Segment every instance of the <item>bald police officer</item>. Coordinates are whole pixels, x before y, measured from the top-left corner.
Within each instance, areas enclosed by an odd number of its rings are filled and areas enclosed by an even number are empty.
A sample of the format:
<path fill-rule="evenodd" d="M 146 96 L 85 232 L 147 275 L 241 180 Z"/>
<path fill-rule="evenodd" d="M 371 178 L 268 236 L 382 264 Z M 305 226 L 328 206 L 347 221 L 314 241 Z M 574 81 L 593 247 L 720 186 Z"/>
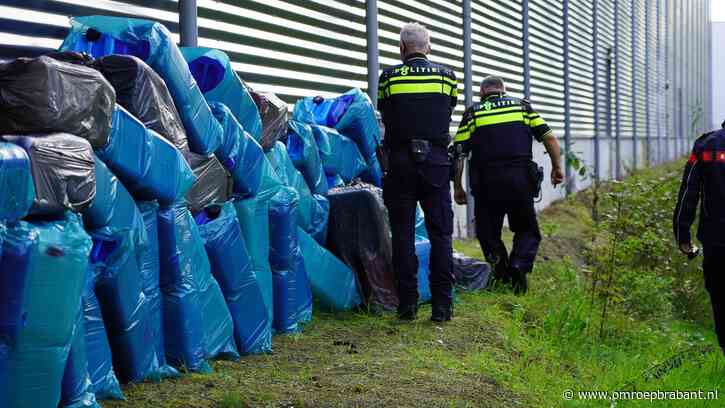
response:
<path fill-rule="evenodd" d="M 453 216 L 450 189 L 450 161 L 447 154 L 447 147 L 450 142 L 449 128 L 453 109 L 457 102 L 457 82 L 452 70 L 430 62 L 427 57 L 431 49 L 429 32 L 416 22 L 403 26 L 400 35 L 400 55 L 403 63 L 387 69 L 380 75 L 378 105 L 386 130 L 384 142 L 388 165 L 383 185 L 384 200 L 389 213 L 392 234 L 393 260 L 400 302 L 397 315 L 403 320 L 412 320 L 416 318 L 418 298 L 418 262 L 415 252 L 415 216 L 417 203 L 420 202 L 425 214 L 425 222 L 431 244 L 430 265 L 430 286 L 432 297 L 432 320 L 438 322 L 449 321 L 452 316 L 452 244 Z"/>
<path fill-rule="evenodd" d="M 474 197 L 476 233 L 485 257 L 494 269 L 494 278 L 507 285 L 511 285 L 516 293 L 525 293 L 528 288 L 527 274 L 531 272 L 541 239 L 533 201 L 538 191 L 543 174 L 539 176 L 538 165 L 533 161 L 532 144 L 534 140 L 543 143 L 550 157 L 552 166 L 551 180 L 554 185 L 562 183 L 564 178 L 561 163 L 559 144 L 548 125 L 532 107 L 528 101 L 506 95 L 505 85 L 501 77 L 488 76 L 481 83 L 481 103 L 469 107 L 465 112 L 454 141 L 454 150 L 456 157 L 456 170 L 454 183 L 455 199 L 458 204 L 467 204 L 466 193 L 463 188 L 462 179 L 464 161 L 468 154 L 472 154 L 470 173 L 471 189 Z M 504 216 L 508 216 L 509 227 L 514 233 L 513 248 L 510 254 L 501 238 Z"/>

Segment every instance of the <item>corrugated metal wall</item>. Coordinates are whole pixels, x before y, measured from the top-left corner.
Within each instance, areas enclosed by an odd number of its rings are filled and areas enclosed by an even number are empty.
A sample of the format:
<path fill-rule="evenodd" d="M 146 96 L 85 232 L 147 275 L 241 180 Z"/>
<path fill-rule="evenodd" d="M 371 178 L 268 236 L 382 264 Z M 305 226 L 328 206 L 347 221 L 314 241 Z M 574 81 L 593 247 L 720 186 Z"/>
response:
<path fill-rule="evenodd" d="M 472 0 L 472 75 L 474 95 L 483 76 L 491 74 L 503 76 L 512 95 L 523 96 L 528 78 L 532 102 L 562 138 L 569 128 L 570 147 L 604 178 L 620 176 L 633 167 L 668 159 L 686 153 L 694 137 L 710 123 L 710 39 L 709 20 L 710 0 L 510 0 L 494 1 Z M 354 87 L 367 87 L 366 1 L 362 0 L 198 0 L 199 46 L 216 47 L 228 53 L 241 76 L 256 89 L 275 92 L 288 102 L 307 95 L 333 95 Z M 178 0 L 0 0 L 0 58 L 34 55 L 56 48 L 67 32 L 69 15 L 110 14 L 161 20 L 174 34 L 178 32 Z M 378 0 L 379 68 L 399 62 L 398 33 L 401 24 L 417 20 L 430 28 L 433 48 L 432 60 L 452 67 L 459 78 L 459 94 L 464 95 L 463 0 Z M 563 195 L 563 191 L 546 190 L 544 204 Z M 452 125 L 454 131 L 464 108 L 462 95 Z M 525 45 L 529 47 L 530 71 L 524 73 Z M 577 180 L 576 189 L 587 185 L 590 180 Z M 537 159 L 547 162 L 538 148 Z M 565 43 L 570 57 L 565 61 Z M 565 21 L 569 31 L 565 40 Z M 523 13 L 528 4 L 528 19 Z M 528 39 L 522 35 L 528 27 Z"/>

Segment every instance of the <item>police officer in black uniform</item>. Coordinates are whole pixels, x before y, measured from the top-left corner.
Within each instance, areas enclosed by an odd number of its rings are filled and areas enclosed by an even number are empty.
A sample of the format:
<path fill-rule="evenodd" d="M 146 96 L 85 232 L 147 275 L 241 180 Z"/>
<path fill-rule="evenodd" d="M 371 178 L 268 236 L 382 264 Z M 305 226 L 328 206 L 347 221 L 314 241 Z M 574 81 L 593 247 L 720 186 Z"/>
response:
<path fill-rule="evenodd" d="M 431 49 L 428 30 L 416 23 L 404 25 L 401 31 L 400 52 L 403 63 L 387 69 L 380 75 L 378 105 L 386 129 L 384 143 L 388 165 L 383 187 L 384 201 L 389 213 L 392 233 L 393 260 L 400 301 L 397 314 L 401 320 L 412 320 L 416 318 L 418 298 L 418 262 L 415 252 L 415 216 L 417 203 L 420 202 L 425 214 L 425 222 L 431 244 L 430 265 L 430 286 L 432 297 L 432 320 L 439 322 L 451 320 L 452 314 L 452 245 L 453 217 L 450 187 L 450 161 L 446 150 L 450 140 L 449 128 L 452 112 L 457 102 L 457 82 L 452 70 L 430 62 L 427 57 Z"/>
<path fill-rule="evenodd" d="M 462 181 L 464 163 L 468 153 L 472 154 L 470 173 L 471 189 L 474 197 L 476 233 L 485 257 L 494 268 L 494 278 L 507 285 L 511 285 L 516 293 L 525 293 L 528 288 L 527 274 L 531 272 L 541 239 L 533 201 L 538 192 L 543 175 L 533 161 L 532 148 L 533 139 L 544 144 L 552 163 L 551 181 L 555 185 L 563 182 L 559 143 L 548 126 L 528 101 L 506 95 L 504 82 L 500 77 L 488 76 L 481 83 L 481 103 L 471 106 L 465 111 L 453 144 L 456 160 L 456 170 L 454 183 L 455 199 L 458 204 L 468 204 Z M 513 248 L 510 254 L 501 238 L 504 216 L 508 216 L 509 227 L 514 233 Z"/>
<path fill-rule="evenodd" d="M 690 231 L 699 203 L 700 209 L 697 237 L 703 246 L 704 259 L 703 264 L 705 286 L 710 296 L 716 331 L 721 349 L 725 352 L 725 128 L 703 135 L 695 141 L 691 155 L 685 167 L 677 204 L 675 208 L 673 219 L 674 233 L 680 250 L 692 259 L 700 252 L 693 244 Z"/>

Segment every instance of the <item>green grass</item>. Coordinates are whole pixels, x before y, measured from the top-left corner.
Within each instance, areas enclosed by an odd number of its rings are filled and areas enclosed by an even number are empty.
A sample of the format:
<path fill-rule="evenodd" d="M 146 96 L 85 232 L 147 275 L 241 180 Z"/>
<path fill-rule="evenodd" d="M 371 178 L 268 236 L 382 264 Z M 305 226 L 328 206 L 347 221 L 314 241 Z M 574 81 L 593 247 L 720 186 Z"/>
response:
<path fill-rule="evenodd" d="M 104 406 L 117 407 L 404 407 L 613 407 L 609 401 L 565 401 L 563 391 L 668 390 L 718 390 L 725 378 L 725 361 L 720 353 L 707 316 L 701 324 L 668 317 L 637 320 L 616 309 L 607 317 L 607 340 L 599 340 L 599 315 L 591 306 L 587 280 L 581 272 L 586 263 L 582 254 L 590 237 L 591 223 L 586 205 L 587 192 L 558 203 L 541 214 L 540 221 L 545 238 L 536 269 L 532 275 L 530 293 L 521 297 L 498 291 L 459 294 L 453 322 L 443 325 L 429 323 L 430 306 L 424 306 L 416 323 L 399 323 L 391 313 L 378 317 L 357 313 L 317 313 L 301 335 L 275 337 L 273 355 L 245 357 L 239 362 L 215 361 L 212 375 L 187 375 L 177 380 L 126 386 L 127 402 L 104 402 Z M 662 406 L 693 407 L 725 406 L 717 401 L 618 401 L 616 407 Z M 481 257 L 480 247 L 473 241 L 458 241 L 455 248 L 470 256 Z M 645 171 L 639 177 L 660 177 L 669 167 Z"/>

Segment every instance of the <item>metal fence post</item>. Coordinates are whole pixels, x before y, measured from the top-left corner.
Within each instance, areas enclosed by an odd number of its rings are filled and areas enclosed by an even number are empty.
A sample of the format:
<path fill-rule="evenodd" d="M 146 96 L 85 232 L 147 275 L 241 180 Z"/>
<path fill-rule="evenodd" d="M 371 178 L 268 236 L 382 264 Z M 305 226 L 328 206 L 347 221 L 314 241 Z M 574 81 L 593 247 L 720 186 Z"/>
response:
<path fill-rule="evenodd" d="M 592 41 L 593 45 L 592 50 L 593 82 L 594 110 L 594 176 L 596 181 L 600 181 L 600 139 L 599 94 L 599 48 L 598 5 L 598 0 L 593 0 L 592 4 L 593 22 L 593 28 Z"/>
<path fill-rule="evenodd" d="M 639 155 L 637 119 L 639 108 L 637 105 L 637 98 L 638 94 L 637 89 L 638 84 L 637 71 L 637 58 L 638 48 L 637 27 L 636 1 L 631 1 L 631 8 L 630 12 L 631 16 L 631 24 L 630 29 L 632 52 L 631 58 L 632 92 L 631 98 L 632 108 L 631 116 L 633 152 L 633 170 L 638 169 L 638 153 Z"/>
<path fill-rule="evenodd" d="M 180 37 L 180 45 L 187 47 L 198 47 L 198 29 L 197 4 L 196 0 L 179 0 L 178 7 L 179 15 Z"/>
<path fill-rule="evenodd" d="M 570 66 L 569 45 L 570 41 L 569 0 L 563 0 L 563 48 L 564 70 L 563 74 L 564 84 L 564 127 L 565 149 L 566 154 L 571 153 L 571 111 Z M 571 175 L 571 169 L 566 159 L 564 161 L 566 181 L 566 194 L 571 193 L 574 188 L 574 180 Z"/>
<path fill-rule="evenodd" d="M 471 0 L 463 0 L 463 14 L 464 70 L 464 86 L 465 106 L 468 107 L 473 104 L 473 99 L 472 40 L 472 9 Z M 471 162 L 469 160 L 466 166 L 468 170 L 466 173 L 466 178 L 468 189 L 467 194 L 468 204 L 466 207 L 467 231 L 467 235 L 470 239 L 475 237 L 475 230 L 474 219 L 475 215 L 474 210 L 474 199 L 470 187 L 470 174 Z"/>
<path fill-rule="evenodd" d="M 619 0 L 614 0 L 614 31 L 614 51 L 615 87 L 615 143 L 616 147 L 615 152 L 615 160 L 616 164 L 615 173 L 615 179 L 621 179 L 621 130 L 621 99 L 620 86 L 621 82 L 620 59 L 620 4 Z"/>
<path fill-rule="evenodd" d="M 523 59 L 524 92 L 524 97 L 527 99 L 531 99 L 530 67 L 530 53 L 529 30 L 529 0 L 522 0 L 522 37 Z"/>
<path fill-rule="evenodd" d="M 367 44 L 367 67 L 368 93 L 375 107 L 377 105 L 379 70 L 378 53 L 378 25 L 377 0 L 366 0 L 366 22 Z"/>
<path fill-rule="evenodd" d="M 656 4 L 656 36 L 655 41 L 656 47 L 655 51 L 656 55 L 655 57 L 657 69 L 657 74 L 655 84 L 657 106 L 656 113 L 656 121 L 657 125 L 656 129 L 657 143 L 657 151 L 656 160 L 658 164 L 662 161 L 662 148 L 661 143 L 662 131 L 662 123 L 663 119 L 662 114 L 662 80 L 661 82 L 662 74 L 661 70 L 663 69 L 661 49 L 661 23 L 660 6 L 661 0 L 655 0 Z"/>
<path fill-rule="evenodd" d="M 646 102 L 645 109 L 646 131 L 646 158 L 647 166 L 651 166 L 652 162 L 651 155 L 651 107 L 650 107 L 652 99 L 651 94 L 650 71 L 651 48 L 650 45 L 651 38 L 650 37 L 650 0 L 645 0 L 645 85 L 645 98 Z"/>

